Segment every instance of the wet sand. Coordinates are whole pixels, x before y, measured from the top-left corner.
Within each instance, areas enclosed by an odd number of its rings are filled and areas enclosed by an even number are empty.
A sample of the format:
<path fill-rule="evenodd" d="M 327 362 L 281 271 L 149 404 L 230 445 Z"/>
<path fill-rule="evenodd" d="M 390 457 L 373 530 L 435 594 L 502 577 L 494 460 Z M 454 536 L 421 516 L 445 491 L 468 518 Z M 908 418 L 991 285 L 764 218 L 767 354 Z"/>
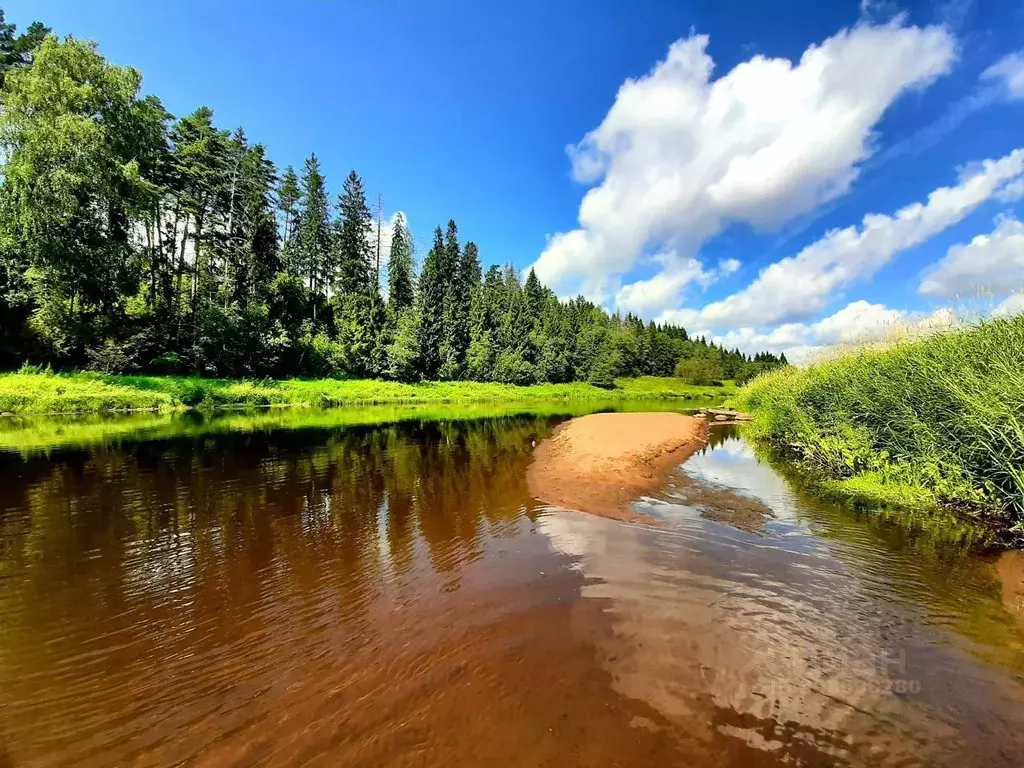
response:
<path fill-rule="evenodd" d="M 667 472 L 703 446 L 707 436 L 707 424 L 704 419 L 677 413 L 600 413 L 573 419 L 559 426 L 550 438 L 537 446 L 527 477 L 530 492 L 536 498 L 552 505 L 620 520 L 629 520 L 638 517 L 628 506 L 631 501 L 660 488 Z"/>

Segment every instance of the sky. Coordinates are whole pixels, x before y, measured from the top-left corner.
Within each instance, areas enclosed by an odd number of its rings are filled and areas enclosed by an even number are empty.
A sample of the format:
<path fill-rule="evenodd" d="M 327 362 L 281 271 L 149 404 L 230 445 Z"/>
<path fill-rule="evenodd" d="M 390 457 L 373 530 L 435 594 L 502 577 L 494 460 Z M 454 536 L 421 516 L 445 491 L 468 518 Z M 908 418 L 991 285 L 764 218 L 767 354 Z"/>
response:
<path fill-rule="evenodd" d="M 316 152 L 335 194 L 350 169 L 358 171 L 388 217 L 402 210 L 424 254 L 434 227 L 455 218 L 463 239 L 477 242 L 483 262 L 530 268 L 562 298 L 580 293 L 612 310 L 678 325 L 749 352 L 767 349 L 805 360 L 822 348 L 886 333 L 894 326 L 940 322 L 953 309 L 1005 313 L 1024 309 L 1024 0 L 777 0 L 571 0 L 494 3 L 465 0 L 304 0 L 272 6 L 260 0 L 153 3 L 130 0 L 7 0 L 7 19 L 23 26 L 38 18 L 57 33 L 95 40 L 109 60 L 141 70 L 146 93 L 155 93 L 176 116 L 207 104 L 222 128 L 243 126 L 281 168 Z"/>

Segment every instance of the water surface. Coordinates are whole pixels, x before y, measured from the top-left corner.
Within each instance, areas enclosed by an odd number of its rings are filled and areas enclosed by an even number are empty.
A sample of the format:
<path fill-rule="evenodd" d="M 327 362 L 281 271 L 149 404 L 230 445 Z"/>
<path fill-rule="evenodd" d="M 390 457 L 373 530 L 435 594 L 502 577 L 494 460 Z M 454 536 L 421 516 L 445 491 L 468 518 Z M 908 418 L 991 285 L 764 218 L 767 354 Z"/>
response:
<path fill-rule="evenodd" d="M 0 455 L 0 766 L 212 765 L 1019 765 L 1024 741 L 1024 634 L 1009 607 L 1020 592 L 1001 583 L 993 560 L 930 534 L 808 499 L 755 454 L 734 430 L 717 430 L 710 449 L 690 459 L 657 498 L 637 500 L 654 524 L 628 525 L 544 507 L 529 497 L 524 480 L 533 448 L 565 415 L 552 410 L 456 421 L 439 412 L 274 414 L 250 419 L 110 422 L 39 422 L 3 431 L 8 450 Z M 694 503 L 696 487 L 758 498 L 774 513 L 759 530 L 744 531 L 706 519 Z"/>

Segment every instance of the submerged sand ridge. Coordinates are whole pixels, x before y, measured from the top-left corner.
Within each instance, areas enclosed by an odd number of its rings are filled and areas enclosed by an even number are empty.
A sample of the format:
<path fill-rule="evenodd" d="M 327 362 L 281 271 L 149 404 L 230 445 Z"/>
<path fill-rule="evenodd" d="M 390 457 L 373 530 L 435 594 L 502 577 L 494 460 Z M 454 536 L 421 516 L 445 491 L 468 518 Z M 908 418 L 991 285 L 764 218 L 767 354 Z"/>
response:
<path fill-rule="evenodd" d="M 704 445 L 707 435 L 707 422 L 702 418 L 676 413 L 600 413 L 573 419 L 559 426 L 550 438 L 537 446 L 527 477 L 530 492 L 536 498 L 552 505 L 623 520 L 638 517 L 627 507 L 636 497 L 660 488 L 666 473 Z"/>

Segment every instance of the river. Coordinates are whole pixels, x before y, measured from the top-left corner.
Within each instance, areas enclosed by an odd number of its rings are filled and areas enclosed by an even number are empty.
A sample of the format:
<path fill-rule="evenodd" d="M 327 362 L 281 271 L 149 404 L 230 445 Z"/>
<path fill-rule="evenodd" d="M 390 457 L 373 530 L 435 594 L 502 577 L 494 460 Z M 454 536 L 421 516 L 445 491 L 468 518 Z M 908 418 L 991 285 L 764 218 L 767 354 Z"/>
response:
<path fill-rule="evenodd" d="M 542 412 L 496 414 L 406 410 L 45 421 L 5 426 L 0 437 L 0 767 L 129 765 L 518 766 L 1020 766 L 1024 752 L 1024 632 L 1019 561 L 977 553 L 958 536 L 811 499 L 731 428 L 715 428 L 709 446 L 682 465 L 657 496 L 636 501 L 651 524 L 626 524 L 546 507 L 530 498 L 525 479 L 533 448 L 566 415 L 554 406 Z M 717 520 L 716 508 L 752 504 L 771 511 L 764 523 L 739 528 Z"/>

